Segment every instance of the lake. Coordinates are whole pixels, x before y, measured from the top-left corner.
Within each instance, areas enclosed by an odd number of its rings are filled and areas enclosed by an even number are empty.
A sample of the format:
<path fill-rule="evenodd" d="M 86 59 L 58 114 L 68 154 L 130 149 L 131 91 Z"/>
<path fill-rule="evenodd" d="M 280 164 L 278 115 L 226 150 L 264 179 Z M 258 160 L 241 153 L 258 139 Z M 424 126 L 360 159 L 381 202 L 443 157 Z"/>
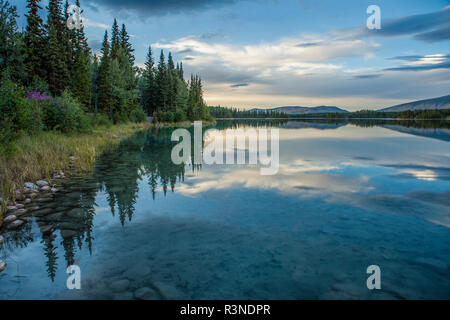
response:
<path fill-rule="evenodd" d="M 279 174 L 264 177 L 256 165 L 174 165 L 171 160 L 171 128 L 154 128 L 123 141 L 120 147 L 101 156 L 91 174 L 64 181 L 60 193 L 42 198 L 31 205 L 40 207 L 32 214 L 32 221 L 19 230 L 4 232 L 5 242 L 0 256 L 9 266 L 0 275 L 0 299 L 132 299 L 136 297 L 164 299 L 450 299 L 450 122 L 383 121 L 345 122 L 321 120 L 309 121 L 218 121 L 216 128 L 223 131 L 251 128 L 279 128 Z M 66 267 L 77 264 L 81 271 L 81 290 L 68 290 Z M 367 285 L 367 267 L 378 265 L 381 271 L 381 290 L 368 290 Z"/>

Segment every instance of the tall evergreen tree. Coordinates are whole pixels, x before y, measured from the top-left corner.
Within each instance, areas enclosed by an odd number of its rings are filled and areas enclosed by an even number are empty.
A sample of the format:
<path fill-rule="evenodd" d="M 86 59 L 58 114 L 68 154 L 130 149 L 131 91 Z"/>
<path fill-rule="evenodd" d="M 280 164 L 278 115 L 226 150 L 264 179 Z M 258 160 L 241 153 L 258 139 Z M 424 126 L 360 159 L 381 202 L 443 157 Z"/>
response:
<path fill-rule="evenodd" d="M 160 59 L 158 65 L 156 76 L 156 89 L 158 94 L 156 104 L 157 102 L 158 107 L 162 109 L 162 111 L 167 111 L 167 107 L 169 86 L 167 74 L 167 69 L 165 61 L 165 58 L 163 50 L 161 50 Z"/>
<path fill-rule="evenodd" d="M 134 50 L 130 42 L 130 37 L 126 29 L 126 28 L 125 24 L 122 24 L 122 27 L 120 35 L 120 46 L 125 49 L 129 57 L 130 62 L 133 67 L 134 65 L 135 59 L 134 54 Z"/>
<path fill-rule="evenodd" d="M 46 75 L 45 66 L 45 49 L 46 45 L 45 40 L 45 32 L 42 19 L 39 15 L 39 10 L 43 9 L 39 5 L 40 0 L 27 0 L 28 15 L 26 13 L 27 24 L 25 34 L 26 57 L 27 61 L 26 65 L 27 75 L 27 85 L 30 85 L 35 78 L 37 81 L 45 79 Z"/>
<path fill-rule="evenodd" d="M 111 44 L 111 59 L 116 59 L 117 57 L 117 52 L 120 46 L 119 33 L 119 29 L 118 24 L 116 19 L 114 19 L 113 26 L 112 25 Z"/>
<path fill-rule="evenodd" d="M 48 11 L 48 19 L 46 28 L 47 30 L 47 45 L 46 55 L 47 67 L 47 75 L 46 79 L 50 90 L 53 95 L 59 95 L 63 92 L 67 85 L 69 80 L 69 75 L 66 57 L 67 57 L 66 52 L 67 48 L 64 41 L 68 38 L 65 35 L 65 25 L 61 11 L 61 0 L 49 0 Z"/>
<path fill-rule="evenodd" d="M 106 30 L 101 51 L 102 55 L 100 63 L 97 81 L 98 99 L 97 97 L 98 110 L 102 112 L 108 112 L 112 119 L 113 98 L 111 72 L 111 63 L 110 50 L 107 31 Z"/>
<path fill-rule="evenodd" d="M 155 103 L 156 94 L 155 77 L 154 62 L 153 58 L 152 49 L 150 45 L 149 48 L 145 65 L 145 69 L 143 75 L 145 81 L 144 85 L 145 85 L 143 93 L 143 98 L 144 108 L 147 112 L 147 114 L 151 115 L 155 112 L 157 107 Z"/>
<path fill-rule="evenodd" d="M 7 69 L 9 75 L 12 80 L 21 81 L 23 80 L 25 70 L 24 59 L 24 54 L 23 35 L 17 31 L 17 25 L 16 18 L 18 17 L 16 6 L 10 5 L 8 1 L 2 0 L 0 2 L 0 73 Z"/>

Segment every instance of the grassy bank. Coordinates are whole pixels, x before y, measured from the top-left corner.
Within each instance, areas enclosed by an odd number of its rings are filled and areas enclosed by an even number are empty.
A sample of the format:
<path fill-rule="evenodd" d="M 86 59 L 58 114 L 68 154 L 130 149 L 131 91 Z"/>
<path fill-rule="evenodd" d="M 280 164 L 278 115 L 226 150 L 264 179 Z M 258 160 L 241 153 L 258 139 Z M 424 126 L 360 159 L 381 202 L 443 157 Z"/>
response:
<path fill-rule="evenodd" d="M 54 174 L 61 170 L 65 172 L 70 168 L 72 173 L 80 173 L 90 171 L 97 157 L 108 148 L 116 146 L 121 139 L 133 134 L 150 126 L 148 123 L 139 124 L 133 123 L 128 123 L 109 127 L 97 127 L 89 134 L 73 134 L 69 135 L 56 132 L 42 132 L 33 136 L 24 136 L 15 141 L 12 146 L 13 152 L 8 155 L 0 155 L 0 197 L 2 198 L 0 216 L 0 222 L 7 203 L 7 198 L 14 199 L 14 183 L 17 189 L 22 190 L 24 182 L 34 182 L 40 179 L 50 180 Z M 74 157 L 73 162 L 68 158 Z"/>

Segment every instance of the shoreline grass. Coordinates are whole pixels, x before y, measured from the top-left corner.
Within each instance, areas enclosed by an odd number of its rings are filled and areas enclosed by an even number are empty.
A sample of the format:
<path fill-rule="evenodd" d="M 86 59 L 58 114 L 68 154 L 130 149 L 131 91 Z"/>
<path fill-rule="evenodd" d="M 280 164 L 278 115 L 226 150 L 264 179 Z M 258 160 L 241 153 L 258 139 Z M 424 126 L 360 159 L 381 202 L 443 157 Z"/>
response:
<path fill-rule="evenodd" d="M 23 193 L 23 186 L 25 182 L 35 182 L 40 179 L 51 180 L 53 174 L 62 171 L 66 172 L 69 168 L 74 173 L 80 173 L 87 172 L 92 169 L 97 157 L 109 148 L 116 146 L 122 139 L 142 130 L 147 129 L 153 125 L 146 123 L 127 123 L 108 127 L 104 126 L 95 128 L 90 133 L 82 134 L 65 134 L 57 132 L 42 132 L 33 136 L 24 136 L 13 142 L 13 152 L 9 155 L 0 155 L 0 196 L 2 200 L 0 204 L 0 226 L 9 199 L 14 199 L 14 186 Z M 75 156 L 73 161 L 69 160 L 70 156 Z"/>

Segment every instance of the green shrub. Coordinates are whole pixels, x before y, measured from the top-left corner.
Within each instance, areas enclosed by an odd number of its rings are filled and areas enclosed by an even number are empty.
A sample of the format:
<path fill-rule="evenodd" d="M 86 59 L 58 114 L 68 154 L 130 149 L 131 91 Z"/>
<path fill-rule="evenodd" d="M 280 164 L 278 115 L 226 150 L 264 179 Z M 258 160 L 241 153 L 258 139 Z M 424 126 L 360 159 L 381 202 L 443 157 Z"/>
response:
<path fill-rule="evenodd" d="M 50 99 L 42 101 L 44 116 L 44 125 L 47 130 L 57 130 L 65 133 L 72 132 L 89 132 L 92 126 L 92 120 L 88 115 L 83 112 L 81 104 L 76 99 L 72 97 L 68 91 L 65 91 L 60 98 Z"/>
<path fill-rule="evenodd" d="M 100 126 L 104 126 L 108 128 L 112 126 L 113 124 L 106 114 L 98 113 L 94 115 L 93 122 L 93 126 L 97 127 Z"/>
<path fill-rule="evenodd" d="M 147 120 L 147 116 L 146 114 L 141 107 L 138 107 L 131 111 L 130 116 L 130 121 L 137 123 L 141 123 L 146 121 Z"/>
<path fill-rule="evenodd" d="M 178 110 L 175 114 L 174 118 L 175 122 L 182 122 L 186 121 L 187 118 L 185 112 L 181 111 L 183 110 Z"/>
<path fill-rule="evenodd" d="M 165 113 L 163 117 L 164 120 L 162 121 L 166 122 L 171 123 L 175 121 L 175 116 L 173 112 L 169 111 Z"/>

